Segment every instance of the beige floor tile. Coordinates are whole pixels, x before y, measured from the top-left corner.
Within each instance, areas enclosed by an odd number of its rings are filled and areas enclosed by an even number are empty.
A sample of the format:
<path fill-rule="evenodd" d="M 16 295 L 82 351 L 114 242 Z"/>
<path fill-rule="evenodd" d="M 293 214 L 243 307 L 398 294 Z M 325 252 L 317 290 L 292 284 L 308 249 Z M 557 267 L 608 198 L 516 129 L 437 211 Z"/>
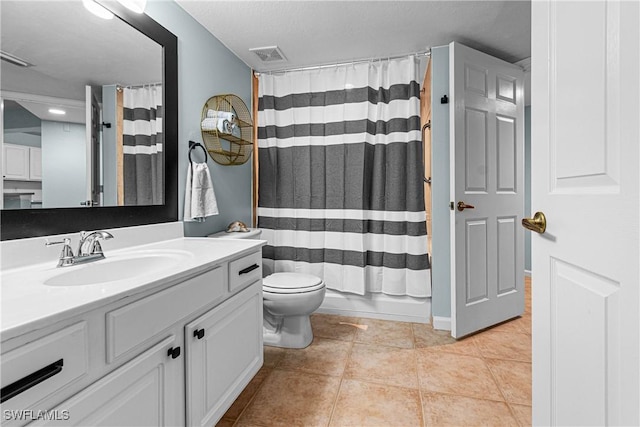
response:
<path fill-rule="evenodd" d="M 223 418 L 216 424 L 216 427 L 231 427 L 234 425 L 235 421 L 236 420 L 232 420 Z"/>
<path fill-rule="evenodd" d="M 496 400 L 504 400 L 491 373 L 482 358 L 450 353 L 429 351 L 421 348 L 418 352 L 418 371 L 421 389 L 426 391 L 447 393 Z"/>
<path fill-rule="evenodd" d="M 321 375 L 316 375 L 304 372 L 288 371 L 276 369 L 267 378 L 254 398 L 238 420 L 238 425 L 295 426 L 326 426 L 329 422 L 333 404 L 337 394 L 340 382 L 339 378 Z"/>
<path fill-rule="evenodd" d="M 487 359 L 487 363 L 505 397 L 507 402 L 531 406 L 532 392 L 532 382 L 531 363 L 502 360 Z"/>
<path fill-rule="evenodd" d="M 516 320 L 523 331 L 528 334 L 531 335 L 532 327 L 532 321 L 531 314 L 524 314 L 522 317 Z"/>
<path fill-rule="evenodd" d="M 512 319 L 489 328 L 483 332 L 496 332 L 517 333 L 526 333 L 522 326 L 520 321 L 521 317 L 516 318 Z"/>
<path fill-rule="evenodd" d="M 523 333 L 509 333 L 501 332 L 487 331 L 474 337 L 479 350 L 483 357 L 490 358 L 531 362 L 531 335 Z"/>
<path fill-rule="evenodd" d="M 271 373 L 272 369 L 263 367 L 258 372 L 234 402 L 224 415 L 223 419 L 235 420 L 239 417 L 241 413 L 255 395 L 265 379 Z"/>
<path fill-rule="evenodd" d="M 510 406 L 515 414 L 517 419 L 522 427 L 531 426 L 532 424 L 532 407 L 530 406 L 519 405 L 511 404 Z"/>
<path fill-rule="evenodd" d="M 355 341 L 370 344 L 375 344 L 403 348 L 413 348 L 413 333 L 410 323 L 404 322 L 387 321 L 375 319 L 361 319 L 360 323 L 367 326 L 366 330 L 360 329 L 356 332 Z"/>
<path fill-rule="evenodd" d="M 314 336 L 319 337 L 335 339 L 345 341 L 353 341 L 360 324 L 360 319 L 353 317 L 349 317 L 332 315 L 316 313 L 311 316 L 311 322 Z"/>
<path fill-rule="evenodd" d="M 342 427 L 351 426 L 423 426 L 421 404 L 419 391 L 405 388 L 367 383 L 354 380 L 343 380 L 331 420 L 330 426 Z"/>
<path fill-rule="evenodd" d="M 330 420 L 333 426 L 365 425 L 397 426 L 444 425 L 518 425 L 530 425 L 531 419 L 531 357 L 530 314 L 526 315 L 497 330 L 489 330 L 463 340 L 453 340 L 447 332 L 435 331 L 428 325 L 318 314 L 311 316 L 316 339 L 308 349 L 299 350 L 265 347 L 265 365 L 217 425 L 221 427 L 326 426 Z M 365 330 L 349 325 L 367 325 Z M 419 410 L 416 416 L 414 409 L 417 404 Z"/>
<path fill-rule="evenodd" d="M 414 334 L 415 348 L 428 348 L 432 350 L 442 351 L 463 354 L 478 356 L 479 352 L 472 338 L 457 340 L 451 337 L 450 331 L 434 330 L 432 326 L 428 324 L 421 324 L 413 323 L 412 326 Z"/>
<path fill-rule="evenodd" d="M 423 393 L 422 399 L 425 422 L 427 426 L 517 426 L 518 423 L 511 413 L 506 403 L 452 395 L 448 395 L 433 393 Z"/>
<path fill-rule="evenodd" d="M 311 345 L 304 349 L 287 349 L 283 357 L 278 366 L 279 369 L 296 370 L 319 374 L 335 376 L 340 376 L 343 374 L 349 351 L 353 343 L 316 337 Z"/>
<path fill-rule="evenodd" d="M 264 360 L 263 367 L 273 368 L 277 367 L 280 362 L 284 356 L 285 349 L 281 348 L 268 346 L 264 346 Z"/>
<path fill-rule="evenodd" d="M 417 365 L 416 356 L 413 349 L 405 349 L 372 345 L 367 344 L 355 343 L 352 349 L 345 371 L 345 377 L 357 379 L 372 382 L 411 388 L 418 388 L 417 374 Z"/>

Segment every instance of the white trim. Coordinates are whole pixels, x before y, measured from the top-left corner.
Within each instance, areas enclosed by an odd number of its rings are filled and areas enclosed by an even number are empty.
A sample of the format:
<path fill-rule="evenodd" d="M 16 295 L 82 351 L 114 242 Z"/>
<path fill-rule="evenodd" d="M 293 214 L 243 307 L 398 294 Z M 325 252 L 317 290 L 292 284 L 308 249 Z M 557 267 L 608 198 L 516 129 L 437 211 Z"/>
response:
<path fill-rule="evenodd" d="M 432 321 L 432 323 L 433 329 L 438 330 L 445 330 L 450 331 L 451 329 L 451 318 L 447 317 L 433 316 Z"/>
<path fill-rule="evenodd" d="M 431 313 L 431 298 L 416 298 L 405 296 L 391 296 L 379 293 L 367 294 L 363 296 L 331 290 L 327 290 L 323 303 L 317 312 L 338 315 L 407 322 L 422 323 L 428 324 Z"/>
<path fill-rule="evenodd" d="M 525 277 L 532 277 L 532 273 L 531 270 L 526 270 L 525 268 L 524 273 Z"/>
<path fill-rule="evenodd" d="M 70 107 L 85 110 L 85 103 L 84 101 L 54 97 L 48 96 L 17 92 L 12 91 L 0 90 L 0 97 L 10 100 L 36 103 L 49 105 L 54 104 L 60 106 Z"/>

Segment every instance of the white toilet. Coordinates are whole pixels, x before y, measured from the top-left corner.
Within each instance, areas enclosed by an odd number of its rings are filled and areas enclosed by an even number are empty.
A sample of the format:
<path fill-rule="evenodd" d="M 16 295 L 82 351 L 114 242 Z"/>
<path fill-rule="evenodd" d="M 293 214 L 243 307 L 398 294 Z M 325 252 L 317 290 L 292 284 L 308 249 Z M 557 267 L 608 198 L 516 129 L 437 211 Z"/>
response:
<path fill-rule="evenodd" d="M 263 337 L 265 345 L 288 348 L 304 348 L 311 344 L 313 337 L 310 319 L 310 315 L 321 305 L 325 295 L 325 283 L 319 278 L 309 274 L 283 272 L 271 274 L 263 278 Z M 208 237 L 229 238 L 260 239 L 261 229 L 250 229 L 250 232 L 222 232 L 211 235 Z"/>

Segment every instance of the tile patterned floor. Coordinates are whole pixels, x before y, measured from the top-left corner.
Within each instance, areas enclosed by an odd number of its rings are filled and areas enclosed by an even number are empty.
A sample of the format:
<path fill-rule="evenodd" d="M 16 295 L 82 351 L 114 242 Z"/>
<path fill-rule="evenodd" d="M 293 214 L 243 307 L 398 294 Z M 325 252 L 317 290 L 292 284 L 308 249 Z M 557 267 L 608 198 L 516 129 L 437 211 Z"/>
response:
<path fill-rule="evenodd" d="M 223 417 L 218 426 L 258 427 L 285 426 L 407 426 L 531 426 L 531 318 L 530 279 L 526 280 L 526 311 L 523 316 L 459 341 L 452 339 L 446 331 L 434 331 L 429 325 L 317 314 L 312 315 L 314 342 L 307 349 L 295 350 L 266 347 L 264 366 Z"/>

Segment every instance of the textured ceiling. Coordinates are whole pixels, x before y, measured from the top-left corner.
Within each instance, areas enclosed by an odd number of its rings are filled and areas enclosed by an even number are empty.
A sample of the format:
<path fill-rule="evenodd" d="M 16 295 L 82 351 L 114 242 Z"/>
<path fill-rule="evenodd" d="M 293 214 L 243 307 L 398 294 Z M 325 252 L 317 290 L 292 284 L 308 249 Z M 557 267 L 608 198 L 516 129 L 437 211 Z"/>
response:
<path fill-rule="evenodd" d="M 225 0 L 176 0 L 182 7 L 249 66 L 259 71 L 268 71 L 408 54 L 457 41 L 510 62 L 515 62 L 531 56 L 531 1 L 431 1 L 425 0 L 403 1 L 369 1 L 365 0 L 333 1 L 274 0 L 268 1 Z M 278 45 L 288 61 L 282 62 L 263 62 L 248 49 Z"/>

